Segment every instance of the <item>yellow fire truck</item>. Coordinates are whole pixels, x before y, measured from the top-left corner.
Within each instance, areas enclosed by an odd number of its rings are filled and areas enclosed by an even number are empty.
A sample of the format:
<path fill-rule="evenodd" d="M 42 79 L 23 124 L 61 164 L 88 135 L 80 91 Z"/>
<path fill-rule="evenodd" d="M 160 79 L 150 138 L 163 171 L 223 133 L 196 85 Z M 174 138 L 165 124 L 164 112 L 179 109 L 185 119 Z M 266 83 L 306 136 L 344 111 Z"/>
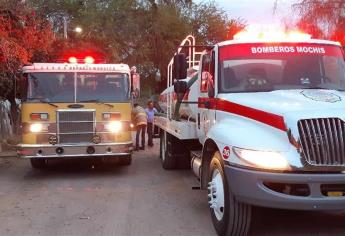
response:
<path fill-rule="evenodd" d="M 18 157 L 29 158 L 33 168 L 45 168 L 48 159 L 57 158 L 91 157 L 108 158 L 119 158 L 121 163 L 125 165 L 131 165 L 132 144 L 131 131 L 131 102 L 132 94 L 139 92 L 139 82 L 138 75 L 125 64 L 93 64 L 87 63 L 83 64 L 69 60 L 74 63 L 35 63 L 23 68 L 24 81 L 21 89 L 22 101 L 22 142 L 18 146 L 17 151 Z M 91 61 L 88 57 L 85 62 Z"/>

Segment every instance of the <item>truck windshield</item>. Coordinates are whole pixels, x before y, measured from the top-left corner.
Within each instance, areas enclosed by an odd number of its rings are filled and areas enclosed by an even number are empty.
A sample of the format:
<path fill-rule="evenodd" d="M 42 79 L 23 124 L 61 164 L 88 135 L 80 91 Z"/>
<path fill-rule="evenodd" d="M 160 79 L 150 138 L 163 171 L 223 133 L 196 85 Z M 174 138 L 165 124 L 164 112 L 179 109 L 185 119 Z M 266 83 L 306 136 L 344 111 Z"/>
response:
<path fill-rule="evenodd" d="M 345 67 L 344 60 L 341 48 L 338 46 L 319 44 L 289 44 L 252 44 L 230 45 L 221 47 L 219 53 L 220 63 L 219 72 L 220 78 L 219 89 L 221 93 L 238 92 L 261 92 L 285 89 L 320 89 L 345 90 Z"/>
<path fill-rule="evenodd" d="M 122 73 L 92 73 L 76 72 L 78 73 L 70 72 L 67 73 L 63 72 L 40 72 L 38 73 L 30 73 L 28 76 L 28 86 L 27 101 L 30 102 L 67 102 L 65 103 L 94 101 L 103 102 L 121 102 L 128 101 L 129 97 L 129 75 Z"/>

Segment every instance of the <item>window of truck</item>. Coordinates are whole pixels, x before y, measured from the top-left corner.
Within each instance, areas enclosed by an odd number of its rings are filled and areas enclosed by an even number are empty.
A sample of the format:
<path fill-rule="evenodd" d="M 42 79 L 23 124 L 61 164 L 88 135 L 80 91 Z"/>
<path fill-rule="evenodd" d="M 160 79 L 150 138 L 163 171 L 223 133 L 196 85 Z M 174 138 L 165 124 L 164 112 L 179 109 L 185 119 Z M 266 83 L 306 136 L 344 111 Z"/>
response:
<path fill-rule="evenodd" d="M 28 73 L 28 91 L 26 101 L 29 102 L 51 102 L 60 103 L 89 102 L 124 102 L 129 100 L 129 75 L 122 73 L 97 73 L 51 72 Z"/>
<path fill-rule="evenodd" d="M 219 90 L 221 93 L 240 92 L 261 92 L 285 89 L 315 89 L 313 88 L 336 90 L 345 90 L 345 65 L 343 55 L 340 47 L 331 45 L 315 44 L 277 44 L 273 45 L 261 44 L 245 44 L 241 45 L 230 45 L 221 47 L 219 52 L 220 60 L 219 72 L 220 76 Z"/>

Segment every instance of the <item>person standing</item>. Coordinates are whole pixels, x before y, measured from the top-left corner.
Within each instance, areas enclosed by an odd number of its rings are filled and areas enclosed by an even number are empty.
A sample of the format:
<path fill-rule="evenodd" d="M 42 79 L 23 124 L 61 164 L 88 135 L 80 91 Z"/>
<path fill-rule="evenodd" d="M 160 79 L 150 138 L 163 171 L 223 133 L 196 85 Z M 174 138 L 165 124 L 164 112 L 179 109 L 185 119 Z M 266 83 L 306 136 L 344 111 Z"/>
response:
<path fill-rule="evenodd" d="M 136 151 L 140 149 L 140 150 L 144 150 L 145 148 L 145 134 L 147 123 L 147 115 L 144 109 L 136 103 L 135 102 L 132 112 L 132 120 L 136 127 L 136 144 L 135 149 Z M 139 143 L 140 135 L 141 133 L 141 145 L 139 148 Z"/>
<path fill-rule="evenodd" d="M 157 113 L 157 110 L 154 106 L 152 101 L 149 101 L 145 110 L 147 115 L 147 124 L 148 142 L 148 146 L 152 147 L 153 145 L 153 126 L 154 114 Z"/>

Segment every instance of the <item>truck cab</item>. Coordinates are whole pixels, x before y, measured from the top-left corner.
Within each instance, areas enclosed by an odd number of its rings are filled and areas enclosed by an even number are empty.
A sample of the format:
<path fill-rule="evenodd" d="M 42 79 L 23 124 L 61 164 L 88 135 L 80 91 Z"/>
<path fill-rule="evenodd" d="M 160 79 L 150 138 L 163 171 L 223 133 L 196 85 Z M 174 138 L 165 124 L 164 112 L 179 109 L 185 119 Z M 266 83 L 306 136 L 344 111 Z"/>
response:
<path fill-rule="evenodd" d="M 200 59 L 197 64 L 198 72 L 186 79 L 186 73 L 170 73 L 176 89 L 169 88 L 161 94 L 167 98 L 163 102 L 170 104 L 172 112 L 169 118 L 169 112 L 156 118 L 156 124 L 162 129 L 161 142 L 161 154 L 163 167 L 176 168 L 176 163 L 181 159 L 191 160 L 191 168 L 200 181 L 200 188 L 207 189 L 211 216 L 218 235 L 246 235 L 250 226 L 251 206 L 304 210 L 336 210 L 345 209 L 345 112 L 345 67 L 343 51 L 339 43 L 330 41 L 314 39 L 303 33 L 285 32 L 277 37 L 272 37 L 272 33 L 256 35 L 241 32 L 232 40 L 219 43 L 200 53 Z M 171 71 L 186 70 L 183 66 L 183 60 L 195 57 L 182 50 L 175 55 L 174 64 L 180 64 Z M 187 111 L 189 116 L 180 116 Z"/>
<path fill-rule="evenodd" d="M 132 145 L 131 130 L 132 126 L 131 121 L 131 91 L 133 86 L 132 81 L 133 76 L 128 65 L 124 64 L 45 63 L 36 63 L 23 67 L 22 101 L 21 110 L 22 132 L 22 142 L 18 145 L 17 152 L 19 157 L 30 159 L 33 168 L 44 168 L 48 159 L 85 157 L 92 158 L 117 158 L 127 165 L 131 164 Z"/>

